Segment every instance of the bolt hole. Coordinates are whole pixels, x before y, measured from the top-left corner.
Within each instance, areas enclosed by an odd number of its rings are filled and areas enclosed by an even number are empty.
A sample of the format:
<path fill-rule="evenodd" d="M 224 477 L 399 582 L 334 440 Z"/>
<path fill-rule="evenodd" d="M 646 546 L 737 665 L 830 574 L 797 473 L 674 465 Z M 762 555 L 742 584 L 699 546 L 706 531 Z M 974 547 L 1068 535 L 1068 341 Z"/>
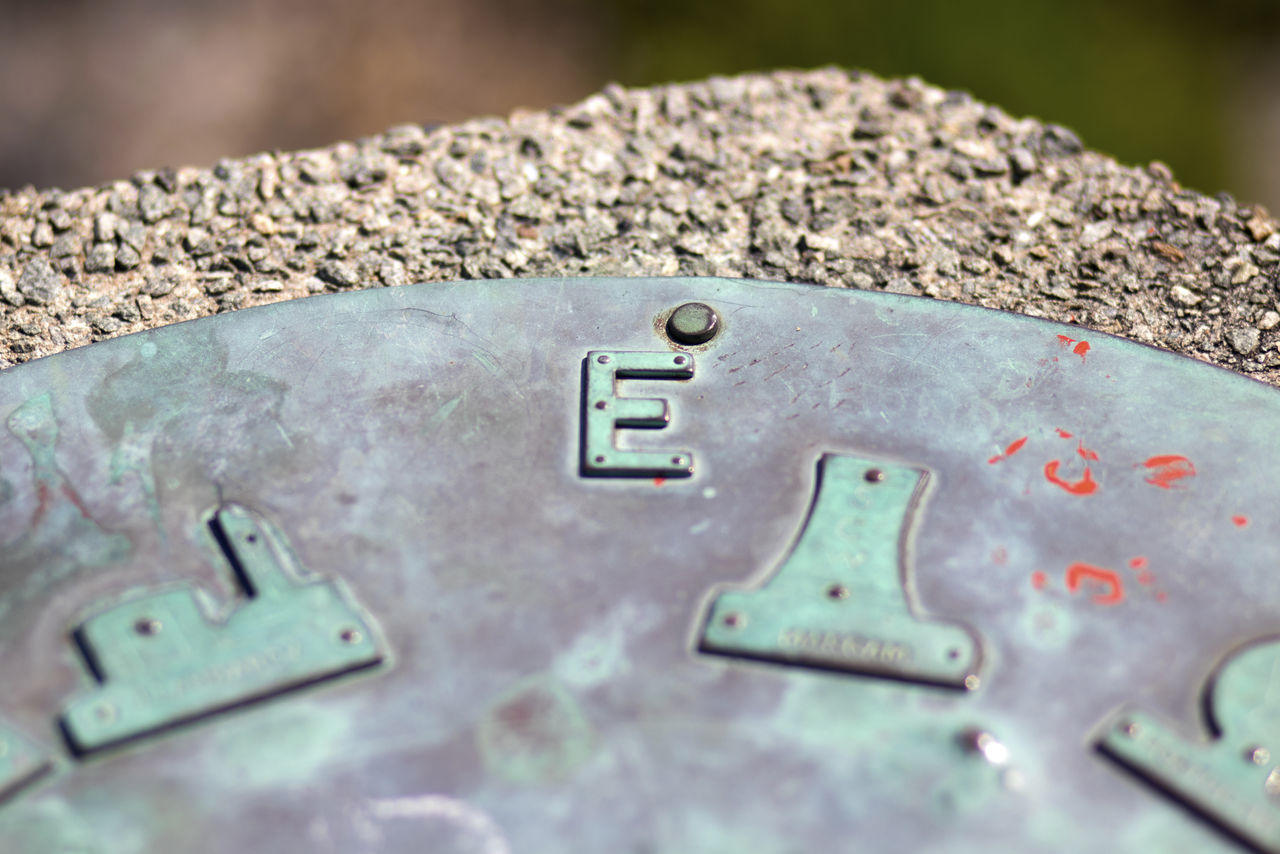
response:
<path fill-rule="evenodd" d="M 598 410 L 603 410 L 607 408 L 607 403 L 602 400 L 596 402 L 594 406 Z"/>
<path fill-rule="evenodd" d="M 866 471 L 864 475 L 865 480 L 870 483 L 878 483 L 883 481 L 885 476 L 882 470 L 873 468 Z"/>
<path fill-rule="evenodd" d="M 839 584 L 832 584 L 827 588 L 826 595 L 833 600 L 842 600 L 849 598 L 849 591 L 846 586 Z"/>
<path fill-rule="evenodd" d="M 597 357 L 597 362 L 600 364 L 608 364 L 611 360 L 608 355 L 601 355 Z"/>
<path fill-rule="evenodd" d="M 739 628 L 746 624 L 745 617 L 737 612 L 730 612 L 722 617 L 722 624 L 728 628 Z"/>
<path fill-rule="evenodd" d="M 685 461 L 683 457 L 676 456 L 672 458 L 672 464 L 677 466 L 681 466 L 685 464 Z"/>
<path fill-rule="evenodd" d="M 947 652 L 947 658 L 950 660 L 957 660 L 961 654 L 959 649 L 952 647 Z"/>
<path fill-rule="evenodd" d="M 162 625 L 159 621 L 148 617 L 141 617 L 134 624 L 134 629 L 137 634 L 143 636 L 154 636 L 160 632 Z"/>
<path fill-rule="evenodd" d="M 606 459 L 604 455 L 599 455 L 594 458 L 594 462 L 598 464 L 603 464 Z"/>
<path fill-rule="evenodd" d="M 353 644 L 360 642 L 362 639 L 362 635 L 358 630 L 351 628 L 346 628 L 340 632 L 339 637 L 344 643 Z"/>
<path fill-rule="evenodd" d="M 246 541 L 251 544 L 257 542 L 257 538 L 256 534 L 250 534 L 246 535 Z"/>
<path fill-rule="evenodd" d="M 684 365 L 687 360 L 685 356 L 676 356 L 674 359 L 674 363 L 677 365 Z"/>

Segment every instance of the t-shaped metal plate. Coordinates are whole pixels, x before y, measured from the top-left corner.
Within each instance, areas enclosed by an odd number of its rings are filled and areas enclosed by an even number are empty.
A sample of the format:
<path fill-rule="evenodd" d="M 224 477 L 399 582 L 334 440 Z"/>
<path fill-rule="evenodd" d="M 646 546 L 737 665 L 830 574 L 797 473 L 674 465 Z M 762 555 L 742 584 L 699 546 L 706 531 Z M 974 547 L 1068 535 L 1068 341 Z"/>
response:
<path fill-rule="evenodd" d="M 1133 852 L 1280 851 L 1280 520 L 1271 511 L 1280 497 L 1280 392 L 1233 374 L 1117 338 L 1010 314 L 890 294 L 719 279 L 571 279 L 422 285 L 316 297 L 144 332 L 0 372 L 0 746 L 0 846 L 6 852 L 513 852 Z"/>

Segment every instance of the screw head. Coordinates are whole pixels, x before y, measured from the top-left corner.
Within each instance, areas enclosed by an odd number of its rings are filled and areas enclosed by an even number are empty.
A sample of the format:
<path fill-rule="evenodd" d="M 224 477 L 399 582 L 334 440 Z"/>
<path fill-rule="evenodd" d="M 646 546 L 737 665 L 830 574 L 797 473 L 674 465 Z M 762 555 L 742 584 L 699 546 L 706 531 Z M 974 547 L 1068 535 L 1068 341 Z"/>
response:
<path fill-rule="evenodd" d="M 676 308 L 669 317 L 666 324 L 667 335 L 675 342 L 686 345 L 696 345 L 708 342 L 719 333 L 719 316 L 712 307 L 702 303 L 686 303 Z"/>

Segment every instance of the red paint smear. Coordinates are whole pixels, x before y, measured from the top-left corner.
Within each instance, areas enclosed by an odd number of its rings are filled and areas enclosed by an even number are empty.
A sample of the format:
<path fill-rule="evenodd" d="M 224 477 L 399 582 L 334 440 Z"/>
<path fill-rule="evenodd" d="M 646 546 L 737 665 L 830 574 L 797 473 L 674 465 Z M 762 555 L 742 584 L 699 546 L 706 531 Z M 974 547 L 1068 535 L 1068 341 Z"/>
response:
<path fill-rule="evenodd" d="M 1147 559 L 1142 556 L 1132 558 L 1129 562 L 1129 566 L 1135 570 L 1139 570 L 1147 567 L 1148 563 Z"/>
<path fill-rule="evenodd" d="M 1072 352 L 1081 357 L 1082 361 L 1084 361 L 1087 353 L 1090 349 L 1090 345 L 1088 341 L 1082 340 L 1077 343 Z"/>
<path fill-rule="evenodd" d="M 1058 436 L 1064 439 L 1068 439 L 1073 437 L 1073 434 L 1061 428 L 1056 428 L 1056 432 Z"/>
<path fill-rule="evenodd" d="M 994 464 L 1015 454 L 1027 443 L 1029 437 L 1025 436 L 1014 441 L 1006 448 L 1004 452 L 988 459 L 988 464 Z"/>
<path fill-rule="evenodd" d="M 1068 347 L 1075 343 L 1077 340 L 1068 336 L 1060 334 L 1056 336 L 1061 347 Z"/>
<path fill-rule="evenodd" d="M 1145 585 L 1151 584 L 1154 580 L 1154 575 L 1148 571 L 1141 571 L 1137 576 L 1138 583 Z"/>
<path fill-rule="evenodd" d="M 1246 516 L 1240 515 L 1232 516 L 1232 522 L 1238 527 L 1244 528 L 1249 524 L 1249 520 Z"/>
<path fill-rule="evenodd" d="M 1151 457 L 1142 464 L 1153 472 L 1144 479 L 1149 483 L 1163 489 L 1170 489 L 1175 488 L 1176 482 L 1182 479 L 1195 476 L 1196 472 L 1194 465 L 1187 457 L 1179 455 L 1161 455 Z"/>
<path fill-rule="evenodd" d="M 1031 582 L 1034 589 L 1043 590 L 1047 583 L 1047 575 L 1042 571 L 1037 570 L 1031 574 Z"/>
<path fill-rule="evenodd" d="M 1007 550 L 1001 546 L 993 550 L 991 557 L 992 562 L 996 565 L 1002 566 L 1006 564 L 1008 559 Z"/>
<path fill-rule="evenodd" d="M 49 489 L 48 484 L 44 482 L 38 482 L 36 486 L 37 494 L 37 506 L 31 522 L 32 527 L 38 525 L 49 508 L 51 495 Z"/>
<path fill-rule="evenodd" d="M 1098 461 L 1099 457 L 1096 452 L 1084 446 L 1082 441 L 1080 441 L 1078 447 L 1077 452 L 1083 459 L 1094 461 Z"/>
<path fill-rule="evenodd" d="M 664 485 L 666 478 L 659 476 L 653 478 L 653 482 L 654 486 L 660 487 Z"/>
<path fill-rule="evenodd" d="M 88 510 L 81 499 L 72 487 L 68 484 L 62 485 L 62 491 L 64 495 L 80 512 L 84 518 L 89 519 L 90 515 Z"/>
<path fill-rule="evenodd" d="M 1119 576 L 1113 571 L 1082 563 L 1076 563 L 1067 568 L 1065 578 L 1067 589 L 1071 592 L 1077 592 L 1082 582 L 1087 581 L 1103 585 L 1110 589 L 1106 592 L 1098 592 L 1093 595 L 1092 600 L 1095 604 L 1104 605 L 1118 604 L 1124 600 L 1123 584 Z"/>
<path fill-rule="evenodd" d="M 1093 493 L 1098 489 L 1098 484 L 1092 478 L 1090 467 L 1085 466 L 1082 478 L 1073 482 L 1067 481 L 1059 478 L 1057 473 L 1060 465 L 1060 460 L 1053 460 L 1045 465 L 1044 472 L 1046 479 L 1051 483 L 1061 488 L 1072 495 L 1088 495 Z"/>

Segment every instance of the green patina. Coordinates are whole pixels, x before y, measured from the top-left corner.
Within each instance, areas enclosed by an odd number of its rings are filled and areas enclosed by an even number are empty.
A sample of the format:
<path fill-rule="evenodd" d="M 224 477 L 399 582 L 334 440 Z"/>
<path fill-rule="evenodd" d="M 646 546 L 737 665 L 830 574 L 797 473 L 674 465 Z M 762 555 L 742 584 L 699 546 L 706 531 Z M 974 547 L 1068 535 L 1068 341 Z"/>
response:
<path fill-rule="evenodd" d="M 694 376 L 694 358 L 687 353 L 593 351 L 588 353 L 585 362 L 582 427 L 582 474 L 606 477 L 687 477 L 693 473 L 693 455 L 687 450 L 624 450 L 616 446 L 615 433 L 620 428 L 659 429 L 666 427 L 670 419 L 669 407 L 664 399 L 619 397 L 616 388 L 616 380 L 637 379 L 662 380 L 688 380 Z"/>
<path fill-rule="evenodd" d="M 297 572 L 290 572 L 287 548 L 249 511 L 232 505 L 217 512 L 212 526 L 248 599 L 220 621 L 203 611 L 190 584 L 134 599 L 87 619 L 75 633 L 86 663 L 102 685 L 67 704 L 62 721 L 72 747 L 77 753 L 89 752 L 216 712 L 380 662 L 384 657 L 367 621 L 335 581 L 300 581 Z"/>
<path fill-rule="evenodd" d="M 910 584 L 902 553 L 913 515 L 927 477 L 921 470 L 849 456 L 825 455 L 819 464 L 819 482 L 808 520 L 790 555 L 760 590 L 725 590 L 713 601 L 700 644 L 704 651 L 864 673 L 961 688 L 976 688 L 976 673 L 982 653 L 970 630 L 957 624 L 921 619 L 914 614 L 908 599 Z"/>
<path fill-rule="evenodd" d="M 52 762 L 47 752 L 5 723 L 0 722 L 0 803 L 35 781 L 51 770 Z"/>
<path fill-rule="evenodd" d="M 1232 832 L 1266 851 L 1280 851 L 1280 741 L 1280 640 L 1252 645 L 1225 661 L 1210 684 L 1207 703 L 1216 737 L 1212 742 L 1192 743 L 1151 714 L 1136 711 L 1122 715 L 1108 728 L 1100 743 L 1103 750 L 1164 790 L 1223 823 Z"/>

